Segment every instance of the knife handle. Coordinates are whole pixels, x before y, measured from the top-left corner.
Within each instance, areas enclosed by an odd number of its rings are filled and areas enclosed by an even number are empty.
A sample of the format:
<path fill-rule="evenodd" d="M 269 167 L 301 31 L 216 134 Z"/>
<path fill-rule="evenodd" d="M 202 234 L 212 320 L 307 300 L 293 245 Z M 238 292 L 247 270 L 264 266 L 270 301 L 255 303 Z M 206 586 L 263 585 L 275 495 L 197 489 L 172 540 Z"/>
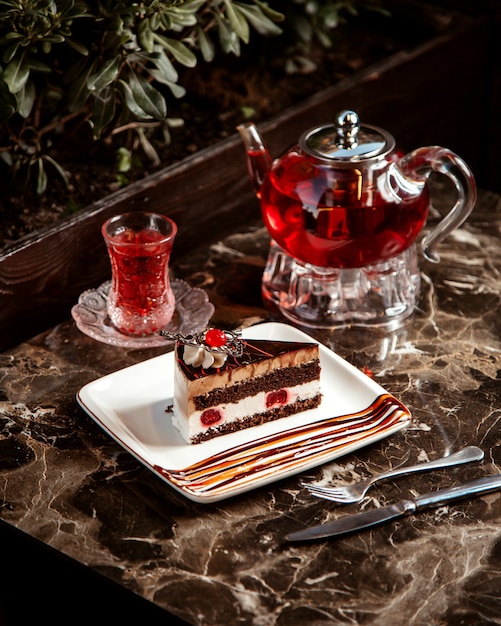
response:
<path fill-rule="evenodd" d="M 457 486 L 425 494 L 414 499 L 417 508 L 424 508 L 435 507 L 453 501 L 468 498 L 501 489 L 501 474 L 498 474 L 467 482 Z"/>

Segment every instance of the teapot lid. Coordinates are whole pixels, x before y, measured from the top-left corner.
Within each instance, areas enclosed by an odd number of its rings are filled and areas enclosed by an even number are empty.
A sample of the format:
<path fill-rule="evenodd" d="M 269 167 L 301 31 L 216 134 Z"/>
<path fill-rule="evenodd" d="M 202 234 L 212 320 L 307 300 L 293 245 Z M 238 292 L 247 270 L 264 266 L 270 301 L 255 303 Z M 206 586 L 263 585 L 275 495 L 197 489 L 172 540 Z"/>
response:
<path fill-rule="evenodd" d="M 330 161 L 340 161 L 344 162 L 368 160 L 385 155 L 395 147 L 395 140 L 389 133 L 377 127 L 366 125 L 361 126 L 357 113 L 349 109 L 338 114 L 334 125 L 330 124 L 310 130 L 303 134 L 299 142 L 302 149 L 313 157 Z"/>

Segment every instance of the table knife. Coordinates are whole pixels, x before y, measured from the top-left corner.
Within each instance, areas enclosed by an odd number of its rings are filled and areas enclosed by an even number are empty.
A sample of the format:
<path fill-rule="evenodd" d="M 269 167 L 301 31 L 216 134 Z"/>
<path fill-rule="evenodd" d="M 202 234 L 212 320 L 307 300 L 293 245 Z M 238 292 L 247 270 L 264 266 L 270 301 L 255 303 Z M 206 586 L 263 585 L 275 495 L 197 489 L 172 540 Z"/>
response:
<path fill-rule="evenodd" d="M 305 541 L 331 537 L 336 537 L 370 528 L 375 526 L 427 508 L 437 507 L 455 501 L 473 497 L 501 489 L 501 473 L 464 483 L 460 485 L 428 493 L 409 500 L 403 500 L 391 505 L 348 516 L 329 522 L 288 534 L 285 538 L 288 541 Z"/>

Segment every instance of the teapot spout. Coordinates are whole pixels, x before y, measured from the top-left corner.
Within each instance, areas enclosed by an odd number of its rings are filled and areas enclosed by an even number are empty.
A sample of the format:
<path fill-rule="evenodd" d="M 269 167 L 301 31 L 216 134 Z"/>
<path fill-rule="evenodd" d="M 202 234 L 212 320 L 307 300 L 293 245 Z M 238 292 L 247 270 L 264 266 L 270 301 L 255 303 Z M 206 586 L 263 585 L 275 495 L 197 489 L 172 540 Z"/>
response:
<path fill-rule="evenodd" d="M 249 175 L 257 197 L 260 198 L 262 184 L 271 166 L 272 160 L 270 155 L 254 123 L 248 122 L 236 127 L 243 141 L 247 154 L 247 164 Z"/>

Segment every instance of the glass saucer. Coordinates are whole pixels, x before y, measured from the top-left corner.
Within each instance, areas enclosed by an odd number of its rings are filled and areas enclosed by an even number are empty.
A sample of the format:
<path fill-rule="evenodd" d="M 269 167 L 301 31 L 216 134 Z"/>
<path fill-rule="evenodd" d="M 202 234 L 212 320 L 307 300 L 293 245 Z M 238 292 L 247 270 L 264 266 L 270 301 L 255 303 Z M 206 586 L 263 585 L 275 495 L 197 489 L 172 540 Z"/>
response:
<path fill-rule="evenodd" d="M 112 325 L 106 310 L 108 297 L 111 281 L 107 281 L 95 289 L 87 290 L 80 295 L 77 304 L 73 306 L 71 313 L 74 320 L 80 331 L 98 341 L 115 346 L 130 348 L 146 348 L 167 346 L 169 342 L 163 337 L 158 334 L 142 337 L 130 337 L 121 333 Z M 198 288 L 193 288 L 184 281 L 179 279 L 172 279 L 171 284 L 176 300 L 176 307 L 171 322 L 163 329 L 171 332 L 187 334 L 199 332 L 206 327 L 215 310 L 205 291 Z"/>

